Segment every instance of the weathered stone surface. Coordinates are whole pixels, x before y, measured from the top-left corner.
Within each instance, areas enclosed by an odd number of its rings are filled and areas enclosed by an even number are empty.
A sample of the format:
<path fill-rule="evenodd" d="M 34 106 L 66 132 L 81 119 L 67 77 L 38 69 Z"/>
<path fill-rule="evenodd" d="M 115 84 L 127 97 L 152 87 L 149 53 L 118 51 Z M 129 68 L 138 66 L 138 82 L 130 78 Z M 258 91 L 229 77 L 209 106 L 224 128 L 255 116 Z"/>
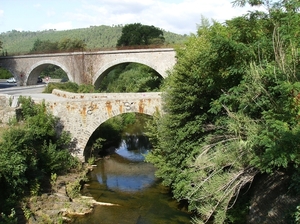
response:
<path fill-rule="evenodd" d="M 71 149 L 72 153 L 83 161 L 84 161 L 84 149 L 89 139 L 95 130 L 103 123 L 109 119 L 120 114 L 133 112 L 146 114 L 151 116 L 157 112 L 162 113 L 161 98 L 161 92 L 129 93 L 94 93 L 86 94 L 72 93 L 59 90 L 54 90 L 52 94 L 37 94 L 31 97 L 36 103 L 40 103 L 44 100 L 50 113 L 61 119 L 57 127 L 57 131 L 66 131 L 70 133 L 73 139 L 73 149 Z M 7 95 L 0 95 L 0 116 L 2 113 L 2 123 L 8 123 L 10 119 L 16 116 L 16 108 L 12 108 L 10 103 L 12 99 Z"/>
<path fill-rule="evenodd" d="M 10 120 L 16 117 L 16 112 L 15 108 L 11 107 L 11 103 L 13 102 L 13 97 L 10 96 L 5 94 L 0 94 L 0 123 L 4 123 L 5 124 L 9 123 Z"/>
<path fill-rule="evenodd" d="M 156 49 L 146 49 L 124 50 L 90 52 L 57 53 L 55 54 L 40 54 L 30 55 L 12 56 L 0 57 L 0 66 L 7 69 L 12 72 L 18 83 L 18 85 L 31 85 L 36 84 L 37 78 L 40 74 L 40 72 L 50 64 L 56 65 L 66 72 L 70 81 L 80 84 L 85 83 L 92 83 L 97 87 L 101 81 L 103 76 L 104 76 L 109 72 L 111 68 L 118 64 L 134 62 L 146 65 L 154 69 L 163 77 L 167 77 L 167 70 L 172 69 L 176 62 L 175 51 L 171 48 L 160 48 Z"/>
<path fill-rule="evenodd" d="M 59 96 L 62 100 L 46 100 L 49 111 L 54 115 L 60 118 L 61 126 L 66 131 L 70 132 L 76 143 L 76 147 L 74 150 L 74 154 L 83 160 L 84 149 L 90 137 L 97 128 L 108 119 L 121 114 L 130 112 L 141 113 L 152 115 L 158 111 L 161 112 L 161 92 L 141 93 L 97 93 L 85 94 L 71 93 L 59 90 L 54 90 L 52 94 Z"/>

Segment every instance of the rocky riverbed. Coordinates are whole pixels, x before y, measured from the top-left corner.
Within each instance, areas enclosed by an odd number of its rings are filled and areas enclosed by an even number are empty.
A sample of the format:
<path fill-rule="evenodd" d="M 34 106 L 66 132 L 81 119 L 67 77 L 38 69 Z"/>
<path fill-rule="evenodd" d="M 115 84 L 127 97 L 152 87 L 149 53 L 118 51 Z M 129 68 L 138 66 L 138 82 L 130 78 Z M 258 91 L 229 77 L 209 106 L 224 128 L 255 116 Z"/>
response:
<path fill-rule="evenodd" d="M 80 189 L 85 180 L 87 172 L 92 169 L 90 167 L 84 170 L 86 171 L 68 173 L 68 174 L 62 176 L 58 176 L 48 193 L 44 193 L 40 195 L 28 198 L 21 203 L 21 207 L 22 213 L 18 218 L 18 223 L 36 224 L 45 223 L 71 223 L 72 220 L 69 218 L 73 215 L 83 215 L 87 214 L 91 212 L 95 204 L 100 204 L 104 206 L 109 206 L 109 203 L 103 203 L 95 201 L 93 198 L 89 197 L 82 196 L 80 193 Z"/>

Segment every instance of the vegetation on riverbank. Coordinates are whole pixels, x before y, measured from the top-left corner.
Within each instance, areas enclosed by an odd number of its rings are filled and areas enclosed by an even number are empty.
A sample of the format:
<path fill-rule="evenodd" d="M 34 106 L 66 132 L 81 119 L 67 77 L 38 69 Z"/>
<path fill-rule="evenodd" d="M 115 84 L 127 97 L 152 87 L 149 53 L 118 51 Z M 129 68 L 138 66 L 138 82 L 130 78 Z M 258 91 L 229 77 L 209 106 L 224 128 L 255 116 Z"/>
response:
<path fill-rule="evenodd" d="M 224 24 L 202 20 L 197 33 L 189 38 L 184 47 L 177 49 L 177 63 L 165 82 L 164 107 L 166 113 L 156 119 L 151 137 L 155 148 L 146 159 L 151 162 L 158 168 L 156 175 L 163 179 L 164 184 L 172 187 L 175 198 L 188 201 L 190 210 L 196 212 L 198 216 L 194 223 L 244 223 L 246 218 L 267 223 L 279 217 L 285 217 L 284 223 L 299 221 L 299 208 L 286 206 L 279 210 L 280 214 L 269 212 L 261 216 L 253 211 L 259 207 L 249 206 L 250 200 L 246 200 L 243 212 L 232 212 L 236 201 L 244 197 L 244 192 L 260 174 L 265 174 L 269 177 L 279 172 L 289 177 L 288 185 L 285 189 L 289 197 L 297 198 L 300 205 L 299 187 L 300 189 L 299 172 L 300 159 L 299 124 L 300 65 L 299 54 L 299 24 L 300 18 L 298 1 L 278 1 L 273 5 L 267 1 L 244 1 L 236 0 L 236 4 L 243 5 L 247 2 L 251 4 L 262 4 L 268 8 L 267 12 L 254 11 L 242 17 L 238 17 L 228 21 Z M 272 206 L 267 204 L 270 211 Z"/>
<path fill-rule="evenodd" d="M 63 131 L 59 134 L 56 130 L 59 120 L 47 112 L 45 103 L 35 105 L 30 98 L 20 97 L 21 109 L 17 111 L 17 117 L 12 119 L 7 129 L 1 134 L 0 149 L 0 184 L 1 188 L 0 203 L 1 216 L 0 217 L 0 223 L 15 223 L 23 216 L 26 220 L 30 216 L 26 207 L 22 206 L 22 199 L 28 196 L 36 196 L 42 193 L 50 193 L 51 183 L 56 175 L 66 174 L 71 170 L 80 170 L 82 166 L 78 159 L 72 156 L 70 152 L 72 143 L 71 138 L 67 133 Z M 15 214 L 17 211 L 23 211 L 20 213 Z"/>

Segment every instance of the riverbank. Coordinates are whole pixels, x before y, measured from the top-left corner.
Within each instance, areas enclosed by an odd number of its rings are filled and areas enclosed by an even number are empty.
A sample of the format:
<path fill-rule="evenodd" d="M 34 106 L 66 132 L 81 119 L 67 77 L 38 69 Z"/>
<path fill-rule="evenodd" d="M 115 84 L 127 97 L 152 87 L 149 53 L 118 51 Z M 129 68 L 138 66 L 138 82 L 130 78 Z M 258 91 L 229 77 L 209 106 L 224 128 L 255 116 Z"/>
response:
<path fill-rule="evenodd" d="M 85 182 L 87 173 L 92 170 L 92 166 L 86 166 L 80 171 L 75 171 L 65 174 L 67 175 L 58 176 L 52 184 L 48 191 L 37 196 L 28 197 L 22 202 L 20 206 L 22 211 L 22 215 L 18 217 L 18 223 L 30 224 L 51 223 L 68 223 L 72 221 L 70 217 L 76 215 L 76 216 L 85 215 L 92 212 L 94 205 L 112 206 L 113 204 L 97 202 L 93 198 L 89 197 L 82 196 L 80 193 L 82 186 Z"/>

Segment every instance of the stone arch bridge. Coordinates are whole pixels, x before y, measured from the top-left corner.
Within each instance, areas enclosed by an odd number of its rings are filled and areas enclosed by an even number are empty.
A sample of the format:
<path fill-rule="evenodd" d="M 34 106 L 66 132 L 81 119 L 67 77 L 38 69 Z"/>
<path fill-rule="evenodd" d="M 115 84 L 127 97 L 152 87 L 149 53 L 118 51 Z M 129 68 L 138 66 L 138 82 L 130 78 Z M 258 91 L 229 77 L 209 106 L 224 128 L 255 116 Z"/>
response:
<path fill-rule="evenodd" d="M 108 119 L 123 113 L 129 113 L 133 112 L 137 113 L 141 113 L 153 116 L 157 112 L 162 112 L 161 99 L 161 92 L 129 93 L 90 93 L 84 94 L 67 92 L 55 89 L 51 94 L 39 94 L 35 96 L 33 93 L 30 97 L 37 103 L 45 102 L 49 112 L 55 116 L 60 118 L 60 125 L 59 130 L 64 130 L 70 133 L 74 141 L 73 154 L 83 161 L 84 161 L 84 151 L 89 139 L 97 128 Z"/>
<path fill-rule="evenodd" d="M 103 77 L 115 66 L 119 64 L 134 62 L 146 65 L 158 72 L 164 79 L 167 75 L 166 71 L 172 68 L 176 64 L 175 51 L 171 48 L 158 48 L 156 49 L 145 49 L 123 50 L 89 52 L 58 53 L 52 54 L 34 54 L 15 56 L 6 56 L 0 57 L 0 66 L 10 71 L 16 79 L 19 85 L 32 85 L 36 84 L 39 75 L 44 68 L 51 64 L 59 67 L 65 71 L 70 81 L 75 82 L 78 84 L 92 84 L 98 87 Z"/>

